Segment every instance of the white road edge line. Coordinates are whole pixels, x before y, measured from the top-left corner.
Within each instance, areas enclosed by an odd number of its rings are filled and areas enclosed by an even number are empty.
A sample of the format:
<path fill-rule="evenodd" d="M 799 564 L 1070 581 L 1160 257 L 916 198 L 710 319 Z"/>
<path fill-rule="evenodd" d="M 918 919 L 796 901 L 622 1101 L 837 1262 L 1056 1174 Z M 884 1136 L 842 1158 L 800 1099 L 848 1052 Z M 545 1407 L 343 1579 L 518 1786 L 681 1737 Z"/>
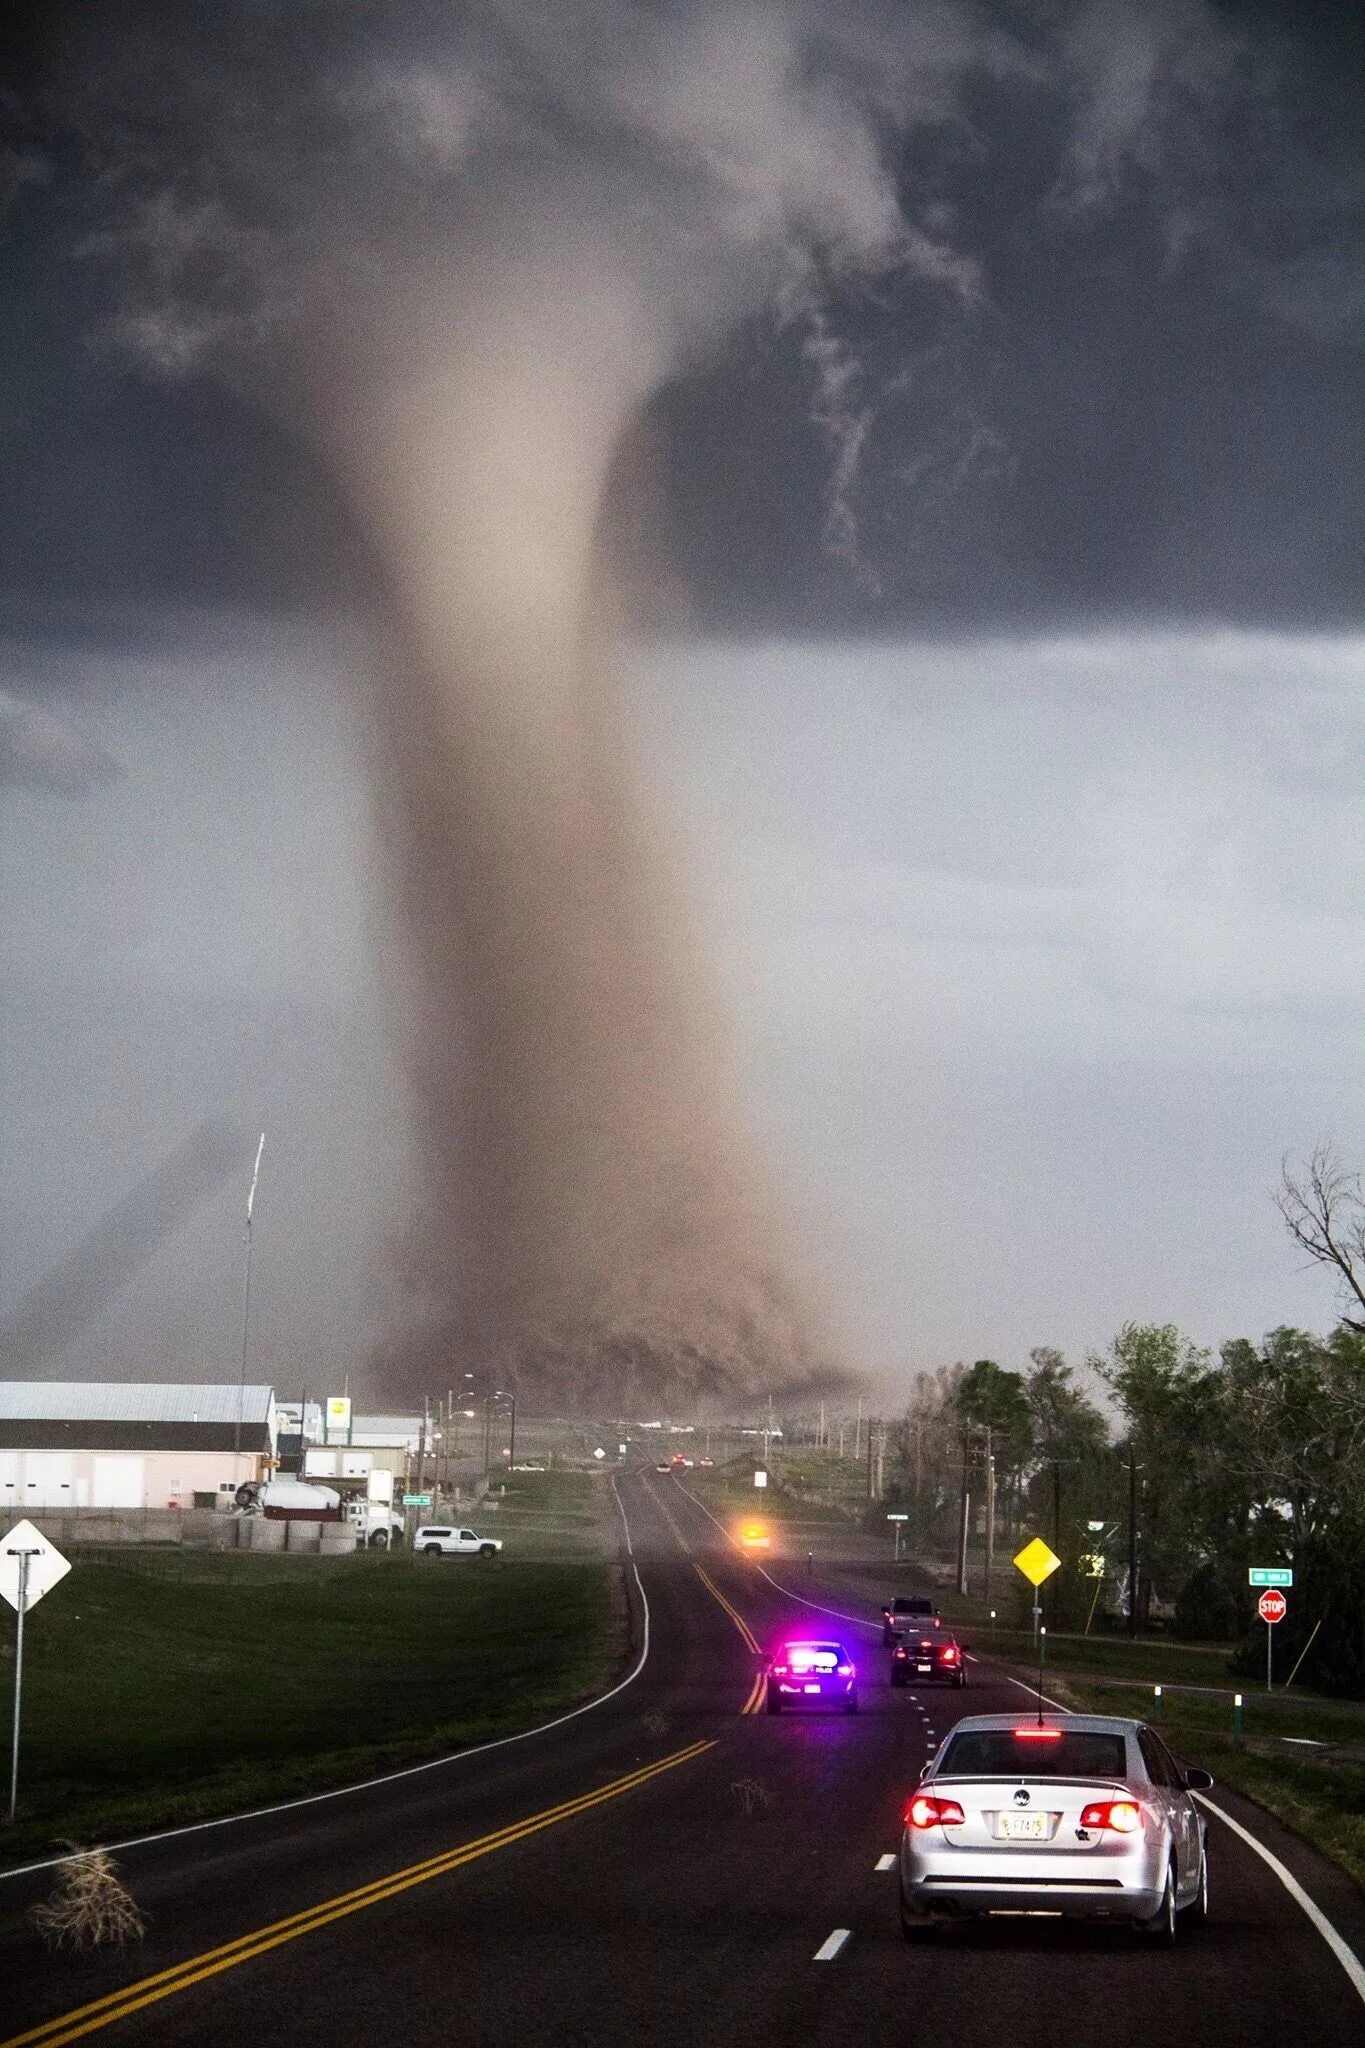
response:
<path fill-rule="evenodd" d="M 780 1584 L 756 1559 L 751 1559 L 755 1568 L 783 1596 L 803 1605 L 877 1634 L 881 1634 L 881 1624 L 868 1621 L 865 1617 L 856 1617 L 815 1602 L 796 1594 Z M 739 1548 L 721 1522 L 704 1503 L 679 1480 L 678 1487 L 721 1531 L 733 1548 Z"/>
<path fill-rule="evenodd" d="M 1038 1685 L 1015 1679 L 1001 1673 L 1006 1682 L 1026 1692 L 1036 1703 L 1039 1697 Z M 1072 1711 L 1046 1694 L 1041 1695 L 1045 1704 L 1063 1714 L 1068 1714 Z"/>
<path fill-rule="evenodd" d="M 879 1873 L 888 1871 L 896 1867 L 897 1857 L 892 1853 L 881 1855 L 874 1866 L 874 1870 Z"/>
<path fill-rule="evenodd" d="M 630 1569 L 641 1600 L 643 1623 L 641 1654 L 633 1670 L 610 1690 L 567 1713 L 516 1734 L 472 1746 L 436 1759 L 352 1784 L 266 1806 L 121 1841 L 96 1845 L 110 1854 L 270 1816 L 345 1797 L 465 1761 L 470 1758 L 544 1734 L 608 1703 L 634 1683 L 644 1668 L 650 1652 L 650 1610 L 635 1560 L 629 1527 L 613 1474 L 612 1485 L 622 1523 Z M 0 1883 L 79 1860 L 86 1850 L 0 1871 Z"/>
<path fill-rule="evenodd" d="M 816 1952 L 812 1959 L 819 1962 L 826 1962 L 834 1960 L 846 1945 L 851 1936 L 851 1930 L 846 1928 L 836 1928 Z"/>
<path fill-rule="evenodd" d="M 1246 1828 L 1216 1803 L 1201 1792 L 1194 1797 L 1243 1841 L 1268 1865 L 1291 1896 L 1304 1912 L 1342 1966 L 1358 1996 L 1365 2002 L 1365 1966 L 1287 1867 Z"/>

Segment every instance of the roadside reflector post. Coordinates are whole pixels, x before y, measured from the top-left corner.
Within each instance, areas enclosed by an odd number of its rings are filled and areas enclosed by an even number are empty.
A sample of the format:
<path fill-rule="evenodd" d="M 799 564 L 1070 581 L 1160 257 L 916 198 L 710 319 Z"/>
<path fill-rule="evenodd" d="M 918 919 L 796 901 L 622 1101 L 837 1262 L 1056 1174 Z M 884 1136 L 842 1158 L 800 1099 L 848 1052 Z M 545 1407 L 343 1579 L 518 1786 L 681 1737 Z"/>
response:
<path fill-rule="evenodd" d="M 989 1612 L 990 1626 L 992 1636 L 994 1632 L 996 1620 L 996 1610 L 992 1607 Z"/>
<path fill-rule="evenodd" d="M 1153 1718 L 1161 1718 L 1163 1710 L 1163 1688 L 1159 1683 L 1153 1687 L 1154 1695 Z"/>
<path fill-rule="evenodd" d="M 1240 1747 L 1242 1743 L 1243 1701 L 1243 1695 L 1239 1692 L 1234 1695 L 1233 1732 L 1232 1737 L 1233 1747 Z"/>

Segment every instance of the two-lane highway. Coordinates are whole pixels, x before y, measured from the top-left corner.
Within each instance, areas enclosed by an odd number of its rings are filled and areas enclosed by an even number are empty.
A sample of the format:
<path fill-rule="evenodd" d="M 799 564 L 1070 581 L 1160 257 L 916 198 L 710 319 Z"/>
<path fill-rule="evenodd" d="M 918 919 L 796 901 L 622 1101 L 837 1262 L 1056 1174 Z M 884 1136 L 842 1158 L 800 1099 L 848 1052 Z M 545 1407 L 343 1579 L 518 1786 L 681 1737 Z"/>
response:
<path fill-rule="evenodd" d="M 1322 2042 L 1358 2040 L 1365 2008 L 1340 1963 L 1270 1870 L 1231 1834 L 1218 1838 L 1215 1922 L 1165 1955 L 1126 1935 L 1028 1920 L 953 1931 L 915 1952 L 899 1939 L 892 1868 L 903 1804 L 930 1752 L 961 1712 L 1013 1710 L 1023 1699 L 1010 1675 L 977 1665 L 969 1690 L 892 1691 L 873 1610 L 843 1622 L 801 1604 L 776 1565 L 758 1567 L 683 1486 L 648 1471 L 621 1481 L 622 1512 L 639 1577 L 630 1576 L 639 1667 L 629 1684 L 558 1727 L 333 1799 L 124 1849 L 117 1860 L 151 1927 L 143 1949 L 74 1963 L 48 1960 L 23 1924 L 20 1909 L 51 1884 L 51 1872 L 0 1880 L 0 1980 L 10 2043 L 40 2048 L 105 2032 L 111 2041 L 316 2044 L 334 2048 L 392 2038 L 411 2048 L 469 2040 L 482 2048 L 741 2041 L 750 2047 L 892 2039 L 1145 2048 L 1182 2034 L 1219 2048 L 1276 2041 L 1311 2012 Z M 764 1714 L 758 1652 L 793 1629 L 844 1635 L 861 1668 L 860 1714 Z"/>

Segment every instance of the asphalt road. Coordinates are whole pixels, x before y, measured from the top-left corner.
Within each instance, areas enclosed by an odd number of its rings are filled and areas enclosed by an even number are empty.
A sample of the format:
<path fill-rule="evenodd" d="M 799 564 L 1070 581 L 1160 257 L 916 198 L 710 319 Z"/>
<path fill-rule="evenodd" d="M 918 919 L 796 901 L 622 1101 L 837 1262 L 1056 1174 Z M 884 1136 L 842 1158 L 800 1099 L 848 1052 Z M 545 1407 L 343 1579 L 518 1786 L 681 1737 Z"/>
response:
<path fill-rule="evenodd" d="M 759 1570 L 678 1483 L 646 1471 L 620 1485 L 649 1616 L 650 1653 L 637 1678 L 609 1701 L 552 1730 L 350 1795 L 122 1851 L 122 1875 L 150 1924 L 142 1945 L 84 1959 L 50 1959 L 24 1923 L 24 1909 L 51 1888 L 51 1873 L 0 1879 L 0 2048 L 45 2048 L 106 2033 L 111 2042 L 358 2048 L 382 2041 L 417 2048 L 744 2043 L 744 2048 L 888 2041 L 1019 2048 L 1147 2048 L 1181 2038 L 1213 2048 L 1284 2042 L 1309 2025 L 1319 2046 L 1365 2040 L 1365 2004 L 1336 1957 L 1273 1872 L 1221 1822 L 1213 1821 L 1214 1920 L 1165 1954 L 1124 1933 L 1027 1920 L 951 1929 L 931 1946 L 907 1950 L 898 1932 L 894 1873 L 876 1867 L 897 1848 L 900 1810 L 930 1749 L 962 1712 L 1013 1710 L 1024 1697 L 1007 1675 L 977 1663 L 969 1690 L 891 1691 L 877 1629 L 847 1630 L 864 1678 L 859 1716 L 764 1715 L 752 1643 L 819 1619 L 792 1597 L 826 1595 L 778 1559 Z M 1361 1895 L 1324 1862 L 1233 1796 L 1214 1795 L 1282 1857 L 1356 1950 L 1365 1956 Z"/>

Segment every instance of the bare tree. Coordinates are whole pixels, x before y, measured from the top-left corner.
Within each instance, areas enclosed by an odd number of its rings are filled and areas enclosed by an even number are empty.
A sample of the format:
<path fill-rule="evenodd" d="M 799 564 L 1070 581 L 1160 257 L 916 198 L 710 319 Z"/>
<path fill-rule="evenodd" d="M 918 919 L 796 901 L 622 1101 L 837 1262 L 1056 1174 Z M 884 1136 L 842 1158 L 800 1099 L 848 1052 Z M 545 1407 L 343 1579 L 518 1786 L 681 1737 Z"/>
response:
<path fill-rule="evenodd" d="M 1275 1200 L 1288 1231 L 1313 1260 L 1334 1269 L 1346 1304 L 1365 1312 L 1365 1200 L 1359 1175 L 1346 1169 L 1330 1144 L 1323 1141 L 1314 1150 L 1302 1173 L 1293 1171 L 1287 1154 L 1282 1163 L 1282 1182 Z M 1365 1335 L 1365 1313 L 1357 1316 L 1343 1314 L 1340 1320 L 1352 1329 Z"/>

